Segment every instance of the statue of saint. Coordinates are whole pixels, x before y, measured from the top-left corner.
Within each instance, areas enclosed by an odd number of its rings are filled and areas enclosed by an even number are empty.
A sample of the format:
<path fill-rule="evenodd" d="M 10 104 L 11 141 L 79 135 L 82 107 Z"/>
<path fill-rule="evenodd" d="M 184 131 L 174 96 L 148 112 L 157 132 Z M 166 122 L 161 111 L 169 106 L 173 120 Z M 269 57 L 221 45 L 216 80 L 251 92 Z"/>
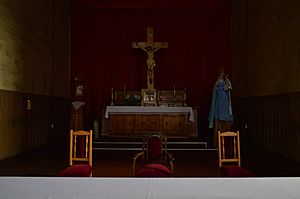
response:
<path fill-rule="evenodd" d="M 76 100 L 82 100 L 83 94 L 83 89 L 84 89 L 82 81 L 83 77 L 80 73 L 79 75 L 78 75 L 74 78 L 75 84 L 75 96 Z"/>
<path fill-rule="evenodd" d="M 214 120 L 218 120 L 232 122 L 233 120 L 232 110 L 231 103 L 231 95 L 230 95 L 232 88 L 231 83 L 228 78 L 223 69 L 221 69 L 220 72 L 219 76 L 214 86 L 213 91 L 213 96 L 212 101 L 211 110 L 209 118 L 210 124 L 209 122 L 209 127 L 212 128 Z"/>
<path fill-rule="evenodd" d="M 209 116 L 209 128 L 215 128 L 213 137 L 214 145 L 215 147 L 217 144 L 217 131 L 220 130 L 222 131 L 229 130 L 230 126 L 233 121 L 233 116 L 231 102 L 231 94 L 232 86 L 227 74 L 226 75 L 223 68 L 221 68 L 219 72 L 219 76 L 214 86 L 210 113 Z"/>

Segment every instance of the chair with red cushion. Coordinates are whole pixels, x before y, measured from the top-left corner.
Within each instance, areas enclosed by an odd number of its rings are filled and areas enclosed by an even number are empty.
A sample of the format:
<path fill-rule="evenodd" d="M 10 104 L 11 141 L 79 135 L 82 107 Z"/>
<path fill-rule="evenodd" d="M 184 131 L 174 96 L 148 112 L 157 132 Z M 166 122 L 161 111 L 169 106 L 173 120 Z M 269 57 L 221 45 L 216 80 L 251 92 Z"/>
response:
<path fill-rule="evenodd" d="M 218 131 L 218 149 L 219 159 L 220 175 L 224 177 L 252 177 L 255 175 L 254 174 L 245 168 L 241 166 L 240 146 L 240 142 L 239 131 L 235 132 L 228 131 L 226 132 L 222 132 Z M 229 153 L 225 150 L 229 148 Z"/>
<path fill-rule="evenodd" d="M 71 130 L 70 133 L 70 146 L 69 163 L 69 167 L 68 167 L 59 173 L 59 176 L 70 177 L 87 177 L 92 176 L 92 130 L 88 131 L 82 131 L 84 130 L 76 131 Z"/>
<path fill-rule="evenodd" d="M 174 160 L 171 154 L 167 150 L 167 137 L 161 133 L 157 132 L 151 132 L 146 134 L 143 140 L 143 150 L 139 153 L 134 156 L 133 161 L 132 172 L 134 176 L 145 177 L 169 177 L 173 174 L 174 170 L 173 163 Z M 137 163 L 141 163 L 138 166 Z"/>

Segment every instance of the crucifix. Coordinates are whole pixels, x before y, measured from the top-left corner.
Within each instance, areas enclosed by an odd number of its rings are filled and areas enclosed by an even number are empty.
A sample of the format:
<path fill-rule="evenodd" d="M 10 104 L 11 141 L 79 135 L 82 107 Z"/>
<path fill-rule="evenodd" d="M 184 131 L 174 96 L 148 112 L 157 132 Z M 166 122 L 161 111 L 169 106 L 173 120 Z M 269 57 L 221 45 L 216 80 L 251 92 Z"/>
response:
<path fill-rule="evenodd" d="M 145 51 L 147 55 L 147 89 L 154 89 L 154 68 L 156 64 L 155 63 L 154 56 L 154 52 L 160 49 L 161 48 L 168 48 L 168 42 L 153 42 L 153 27 L 147 27 L 147 42 L 133 42 L 132 44 L 132 48 L 139 48 Z"/>

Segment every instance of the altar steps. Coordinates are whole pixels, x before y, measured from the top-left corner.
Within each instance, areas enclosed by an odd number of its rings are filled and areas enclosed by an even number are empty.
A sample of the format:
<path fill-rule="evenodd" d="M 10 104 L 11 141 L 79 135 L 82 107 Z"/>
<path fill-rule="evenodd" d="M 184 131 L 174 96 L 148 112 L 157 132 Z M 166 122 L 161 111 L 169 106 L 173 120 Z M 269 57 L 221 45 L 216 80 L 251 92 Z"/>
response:
<path fill-rule="evenodd" d="M 134 150 L 138 151 L 142 150 L 142 147 L 143 143 L 142 138 L 134 138 L 128 137 L 130 138 L 114 137 L 102 137 L 98 138 L 94 138 L 93 145 L 93 150 Z M 205 139 L 197 138 L 168 138 L 167 142 L 167 146 L 168 150 L 172 151 L 176 150 L 183 151 L 191 150 L 189 151 L 206 150 L 216 150 L 208 147 L 208 143 Z"/>

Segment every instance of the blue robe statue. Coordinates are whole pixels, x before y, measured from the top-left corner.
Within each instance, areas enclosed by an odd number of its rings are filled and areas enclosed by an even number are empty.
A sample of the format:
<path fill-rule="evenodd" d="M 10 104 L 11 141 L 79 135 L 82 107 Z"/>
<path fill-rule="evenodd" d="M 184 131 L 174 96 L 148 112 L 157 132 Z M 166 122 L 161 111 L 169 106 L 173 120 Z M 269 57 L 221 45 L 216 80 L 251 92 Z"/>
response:
<path fill-rule="evenodd" d="M 217 120 L 232 122 L 233 122 L 233 117 L 231 103 L 231 98 L 230 93 L 232 88 L 229 79 L 226 77 L 224 77 L 224 74 L 220 74 L 220 76 L 216 82 L 213 89 L 213 95 L 212 99 L 211 110 L 209 116 L 209 128 L 213 128 L 214 126 L 214 121 Z"/>

